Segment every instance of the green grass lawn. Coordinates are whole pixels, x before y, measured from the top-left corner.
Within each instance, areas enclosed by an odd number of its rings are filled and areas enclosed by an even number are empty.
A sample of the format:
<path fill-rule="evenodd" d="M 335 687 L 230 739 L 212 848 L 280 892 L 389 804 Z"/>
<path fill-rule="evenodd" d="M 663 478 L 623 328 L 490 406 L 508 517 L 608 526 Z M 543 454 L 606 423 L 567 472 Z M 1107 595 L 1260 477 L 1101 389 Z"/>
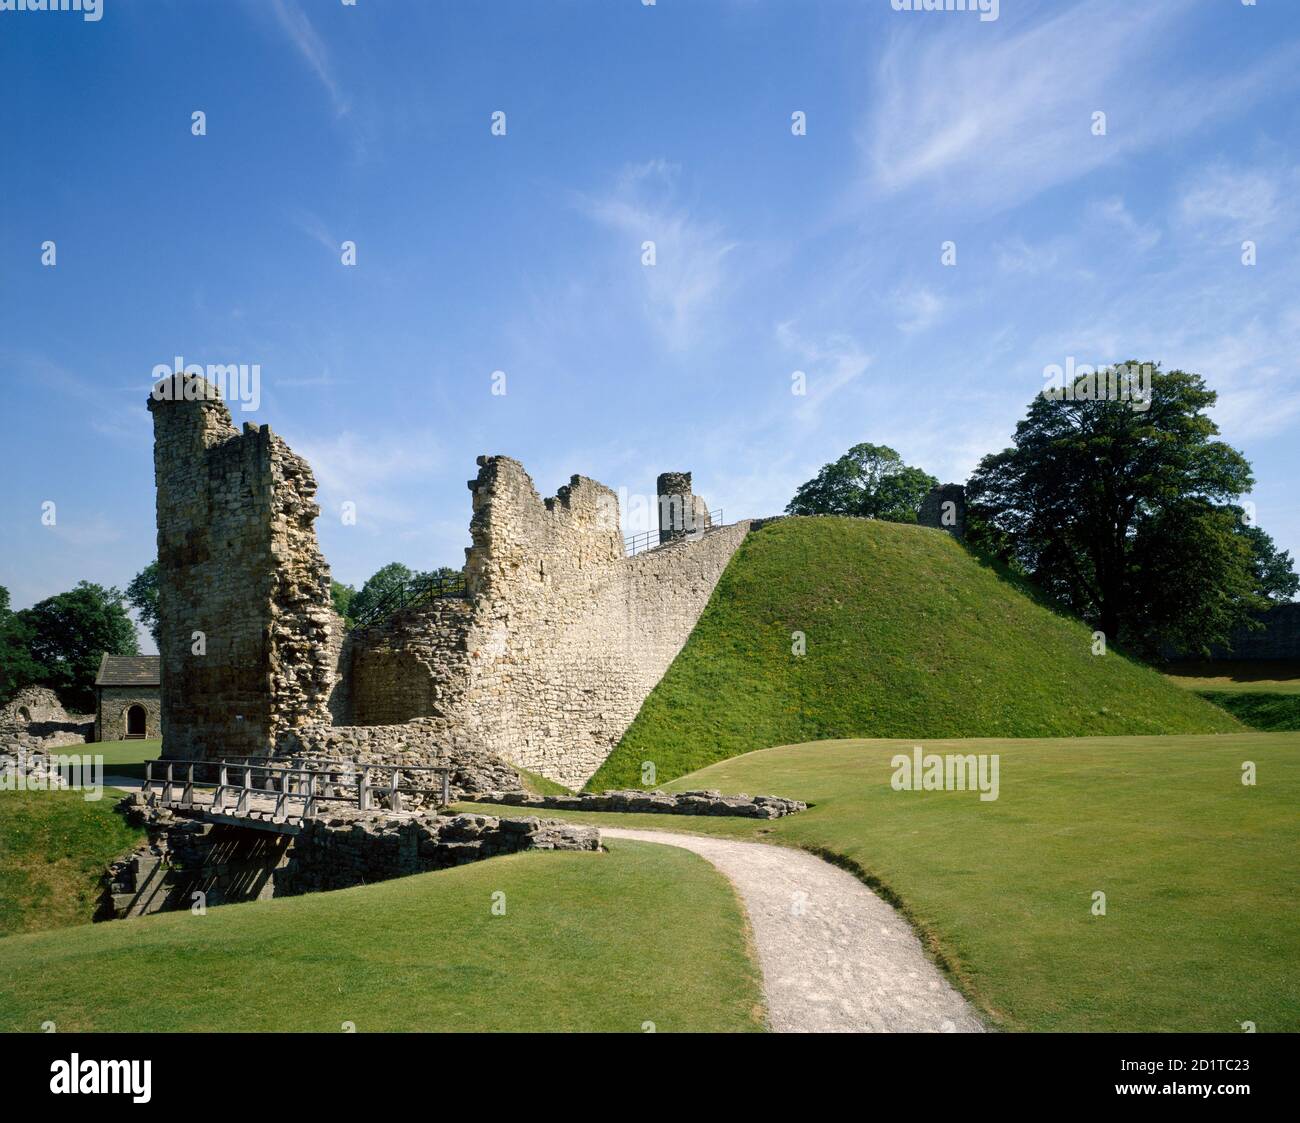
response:
<path fill-rule="evenodd" d="M 180 912 L 0 940 L 0 1031 L 36 1030 L 49 1019 L 62 1031 L 339 1031 L 346 1021 L 358 1031 L 642 1031 L 648 1021 L 659 1031 L 750 1031 L 762 1028 L 760 989 L 741 910 L 729 883 L 702 859 L 683 850 L 619 841 L 606 854 L 531 852 L 342 891 L 211 908 L 203 917 Z M 493 893 L 505 893 L 506 915 L 492 915 Z"/>
<path fill-rule="evenodd" d="M 1300 695 L 1300 663 L 1284 661 L 1243 661 L 1237 662 L 1182 663 L 1167 666 L 1163 669 L 1170 681 L 1193 691 L 1232 691 Z"/>
<path fill-rule="evenodd" d="M 1300 731 L 1300 695 L 1265 691 L 1218 691 L 1204 690 L 1198 692 L 1199 696 L 1221 707 L 1232 714 L 1244 724 L 1256 730 L 1275 732 L 1284 731 Z"/>
<path fill-rule="evenodd" d="M 947 534 L 915 526 L 830 517 L 785 519 L 752 533 L 733 556 L 691 637 L 587 789 L 639 786 L 643 761 L 654 762 L 660 782 L 741 753 L 780 744 L 850 737 L 1076 736 L 1231 732 L 1243 729 L 1233 716 L 1167 681 L 1160 673 L 1117 654 L 1093 655 L 1090 629 L 1034 600 L 1031 591 L 977 560 Z M 806 654 L 792 654 L 795 632 L 805 636 Z"/>
<path fill-rule="evenodd" d="M 81 751 L 104 756 L 104 775 L 115 775 L 143 779 L 145 775 L 144 762 L 158 758 L 161 753 L 161 739 L 93 743 L 84 747 Z M 73 752 L 77 746 L 64 751 Z"/>
<path fill-rule="evenodd" d="M 113 811 L 114 796 L 106 791 L 100 801 L 85 801 L 81 792 L 0 792 L 0 935 L 90 923 L 101 893 L 101 877 L 108 863 L 130 851 L 143 835 Z"/>
<path fill-rule="evenodd" d="M 559 783 L 539 774 L 525 770 L 515 765 L 511 765 L 519 775 L 524 789 L 531 794 L 540 795 L 547 795 L 570 794 L 570 789 Z"/>
<path fill-rule="evenodd" d="M 1239 1031 L 1241 1022 L 1254 1021 L 1260 1031 L 1300 1031 L 1300 919 L 1295 896 L 1300 877 L 1300 735 L 1246 733 L 1233 735 L 1025 740 L 924 741 L 927 752 L 1000 753 L 1000 798 L 982 803 L 975 793 L 893 791 L 890 758 L 916 741 L 842 741 L 768 749 L 728 760 L 664 786 L 669 790 L 703 787 L 796 797 L 815 804 L 807 812 L 772 822 L 679 816 L 564 813 L 568 819 L 759 839 L 832 854 L 901 905 L 936 958 L 995 1023 L 1011 1030 Z M 1256 787 L 1242 785 L 1242 762 L 1249 760 L 1259 769 Z M 1090 914 L 1095 891 L 1107 894 L 1106 916 Z"/>
<path fill-rule="evenodd" d="M 1167 677 L 1174 683 L 1195 692 L 1202 698 L 1226 710 L 1248 727 L 1263 731 L 1300 731 L 1300 663 L 1281 661 L 1256 661 L 1176 664 L 1166 668 Z"/>

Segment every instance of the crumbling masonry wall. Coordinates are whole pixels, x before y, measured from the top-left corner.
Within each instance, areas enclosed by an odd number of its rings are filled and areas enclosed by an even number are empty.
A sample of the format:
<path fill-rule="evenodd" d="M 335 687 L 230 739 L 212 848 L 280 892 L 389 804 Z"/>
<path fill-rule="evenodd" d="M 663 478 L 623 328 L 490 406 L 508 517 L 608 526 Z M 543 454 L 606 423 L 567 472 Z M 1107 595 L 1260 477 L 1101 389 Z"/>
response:
<path fill-rule="evenodd" d="M 615 492 L 593 480 L 577 475 L 552 498 L 543 501 L 519 461 L 500 456 L 480 458 L 480 473 L 469 485 L 473 494 L 472 546 L 467 552 L 466 576 L 469 600 L 433 602 L 353 637 L 344 648 L 342 675 L 349 682 L 350 720 L 361 726 L 430 717 L 424 728 L 452 741 L 459 740 L 570 786 L 582 785 L 608 755 L 685 642 L 749 524 L 743 523 L 688 535 L 632 558 L 625 557 Z"/>
<path fill-rule="evenodd" d="M 166 756 L 192 758 L 267 754 L 278 732 L 288 727 L 329 720 L 328 700 L 333 683 L 329 570 L 315 542 L 316 484 L 309 466 L 266 426 L 246 424 L 241 434 L 215 389 L 202 378 L 179 374 L 158 384 L 148 403 L 154 421 L 159 573 L 159 631 L 162 731 Z"/>
<path fill-rule="evenodd" d="M 630 559 L 625 553 L 615 492 L 580 475 L 544 501 L 521 464 L 507 457 L 482 457 L 471 487 L 473 512 L 465 572 L 466 597 L 430 600 L 350 635 L 330 607 L 330 573 L 315 540 L 316 486 L 309 466 L 266 426 L 246 425 L 241 433 L 208 382 L 182 375 L 160 385 L 153 398 L 160 582 L 161 713 L 165 755 L 186 758 L 289 755 L 384 754 L 422 764 L 456 760 L 468 786 L 493 776 L 492 755 L 575 787 L 586 781 L 614 747 L 691 632 L 749 523 L 706 528 L 707 514 L 692 520 L 697 529 L 673 525 L 667 543 Z M 691 493 L 689 472 L 663 476 L 658 490 L 682 497 L 692 513 L 708 512 L 703 500 Z M 376 729 L 377 737 L 339 734 L 358 727 Z"/>

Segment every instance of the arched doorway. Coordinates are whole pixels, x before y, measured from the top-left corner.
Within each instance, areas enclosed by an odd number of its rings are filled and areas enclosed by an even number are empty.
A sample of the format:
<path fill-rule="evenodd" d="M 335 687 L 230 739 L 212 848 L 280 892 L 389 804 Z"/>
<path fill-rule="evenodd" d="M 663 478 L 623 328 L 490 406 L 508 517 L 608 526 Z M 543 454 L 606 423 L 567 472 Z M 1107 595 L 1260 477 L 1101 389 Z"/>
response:
<path fill-rule="evenodd" d="M 146 723 L 147 717 L 145 708 L 138 704 L 132 704 L 126 711 L 126 726 L 125 735 L 126 739 L 143 739 L 146 734 Z"/>
<path fill-rule="evenodd" d="M 30 712 L 28 708 L 24 706 L 19 708 L 17 717 L 18 716 L 19 721 L 30 724 L 32 720 Z"/>

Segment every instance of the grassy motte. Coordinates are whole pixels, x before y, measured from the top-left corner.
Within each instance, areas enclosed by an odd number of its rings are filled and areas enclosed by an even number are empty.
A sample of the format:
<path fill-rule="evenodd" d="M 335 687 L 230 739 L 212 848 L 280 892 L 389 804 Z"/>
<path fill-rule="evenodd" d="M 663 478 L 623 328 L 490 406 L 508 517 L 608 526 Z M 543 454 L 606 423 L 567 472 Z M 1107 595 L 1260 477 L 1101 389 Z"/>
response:
<path fill-rule="evenodd" d="M 914 741 L 846 741 L 776 748 L 737 757 L 665 785 L 668 790 L 702 787 L 783 795 L 813 802 L 809 811 L 772 822 L 683 816 L 564 813 L 571 820 L 709 833 L 797 846 L 836 857 L 901 906 L 964 992 L 1002 1028 L 1044 1031 L 1241 1031 L 1241 1022 L 1255 1022 L 1260 1032 L 1300 1031 L 1300 924 L 1296 922 L 1295 887 L 1300 881 L 1300 735 L 1245 733 L 1235 735 L 1027 740 L 924 741 L 926 752 L 997 753 L 1000 759 L 1000 798 L 983 803 L 974 792 L 896 791 L 890 786 L 892 756 L 911 751 Z M 1256 765 L 1256 785 L 1242 785 L 1243 763 Z M 1092 915 L 1096 892 L 1106 894 L 1106 915 Z"/>
<path fill-rule="evenodd" d="M 108 864 L 132 849 L 143 836 L 112 809 L 116 799 L 106 791 L 98 801 L 86 801 L 80 791 L 31 792 L 0 791 L 0 935 L 85 924 L 92 921 L 102 889 L 101 878 Z"/>
<path fill-rule="evenodd" d="M 0 941 L 0 1031 L 33 1030 L 52 1019 L 60 1031 L 339 1031 L 349 1021 L 359 1031 L 643 1031 L 648 1021 L 659 1031 L 742 1031 L 762 1028 L 759 977 L 749 954 L 743 915 L 730 884 L 701 858 L 682 850 L 641 843 L 611 842 L 609 854 L 531 852 L 341 891 L 213 908 L 201 917 L 179 912 Z M 504 893 L 505 915 L 493 915 L 494 893 Z"/>
<path fill-rule="evenodd" d="M 524 788 L 529 794 L 538 795 L 550 795 L 571 794 L 570 789 L 559 783 L 539 774 L 511 765 L 519 775 Z"/>
<path fill-rule="evenodd" d="M 846 737 L 1018 737 L 1229 732 L 1243 728 L 1232 716 L 1116 652 L 1094 656 L 1092 632 L 1079 621 L 1053 611 L 989 565 L 982 564 L 942 531 L 877 521 L 824 517 L 784 519 L 752 533 L 733 556 L 695 630 L 614 751 L 588 783 L 588 790 L 641 785 L 642 761 L 653 761 L 661 781 L 741 753 L 780 744 Z M 807 653 L 793 653 L 801 635 Z"/>

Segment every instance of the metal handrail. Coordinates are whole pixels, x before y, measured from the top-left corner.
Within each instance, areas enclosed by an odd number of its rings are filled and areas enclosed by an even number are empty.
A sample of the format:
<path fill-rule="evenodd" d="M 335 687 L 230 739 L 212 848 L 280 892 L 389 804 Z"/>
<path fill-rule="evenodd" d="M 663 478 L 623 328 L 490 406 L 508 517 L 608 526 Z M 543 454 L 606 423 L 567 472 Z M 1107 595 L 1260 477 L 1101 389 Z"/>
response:
<path fill-rule="evenodd" d="M 693 531 L 672 532 L 678 535 L 664 542 L 660 528 L 624 537 L 625 554 L 630 557 L 646 550 L 688 539 Z M 706 523 L 698 532 L 707 533 L 720 527 L 723 523 L 723 509 L 719 508 L 706 513 Z"/>
<path fill-rule="evenodd" d="M 464 572 L 458 572 L 450 575 L 434 573 L 412 583 L 395 589 L 384 597 L 362 616 L 355 619 L 350 632 L 373 626 L 389 618 L 403 609 L 427 600 L 447 598 L 463 598 L 468 594 Z"/>

